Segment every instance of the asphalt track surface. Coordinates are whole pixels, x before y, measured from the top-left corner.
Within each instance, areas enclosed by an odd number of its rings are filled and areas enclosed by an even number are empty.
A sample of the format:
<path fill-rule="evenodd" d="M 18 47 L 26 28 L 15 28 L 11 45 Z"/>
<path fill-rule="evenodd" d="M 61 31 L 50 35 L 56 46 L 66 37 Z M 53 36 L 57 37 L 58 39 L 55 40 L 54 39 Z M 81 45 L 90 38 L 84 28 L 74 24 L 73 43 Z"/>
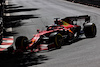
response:
<path fill-rule="evenodd" d="M 97 31 L 97 36 L 94 38 L 90 38 L 86 39 L 84 38 L 81 40 L 77 42 L 73 43 L 69 45 L 62 46 L 62 49 L 54 50 L 48 52 L 41 52 L 37 54 L 46 56 L 46 60 L 42 61 L 42 63 L 41 64 L 25 66 L 28 67 L 100 67 L 100 36 L 99 32 L 100 34 L 99 28 L 100 30 L 100 9 L 98 8 L 93 7 L 79 4 L 75 3 L 68 2 L 63 0 L 9 0 L 9 6 L 10 10 L 7 12 L 10 12 L 12 16 L 12 20 L 14 24 L 13 26 L 13 30 L 15 33 L 14 35 L 15 39 L 19 36 L 26 36 L 30 39 L 31 39 L 33 34 L 36 34 L 36 30 L 39 29 L 43 30 L 45 26 L 48 25 L 53 24 L 54 19 L 52 18 L 59 17 L 57 18 L 62 18 L 70 16 L 88 15 L 91 16 L 91 22 L 95 23 L 97 27 L 98 33 Z"/>

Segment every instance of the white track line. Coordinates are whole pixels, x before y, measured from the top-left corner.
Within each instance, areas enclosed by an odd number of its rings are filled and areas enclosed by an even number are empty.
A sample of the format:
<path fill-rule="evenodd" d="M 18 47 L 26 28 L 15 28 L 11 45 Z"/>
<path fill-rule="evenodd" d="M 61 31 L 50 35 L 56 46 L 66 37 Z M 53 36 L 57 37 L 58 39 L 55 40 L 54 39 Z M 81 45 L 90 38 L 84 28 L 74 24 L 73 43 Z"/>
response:
<path fill-rule="evenodd" d="M 7 36 L 7 38 L 13 38 L 13 36 Z"/>
<path fill-rule="evenodd" d="M 0 48 L 7 48 L 11 46 L 12 45 L 0 45 Z"/>
<path fill-rule="evenodd" d="M 4 43 L 13 43 L 13 40 L 3 40 Z"/>

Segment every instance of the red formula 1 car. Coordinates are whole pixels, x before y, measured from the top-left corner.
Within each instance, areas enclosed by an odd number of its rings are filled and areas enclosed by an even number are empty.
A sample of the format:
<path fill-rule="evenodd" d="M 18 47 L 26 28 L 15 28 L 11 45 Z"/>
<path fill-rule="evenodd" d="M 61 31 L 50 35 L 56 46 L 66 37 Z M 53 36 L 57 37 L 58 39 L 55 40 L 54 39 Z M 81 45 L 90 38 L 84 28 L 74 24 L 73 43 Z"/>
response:
<path fill-rule="evenodd" d="M 85 34 L 86 37 L 89 38 L 95 37 L 96 35 L 97 29 L 96 31 L 96 26 L 95 24 L 90 22 L 90 16 L 86 15 L 82 16 L 79 16 L 67 17 L 63 19 L 59 20 L 59 18 L 54 18 L 57 20 L 55 20 L 53 25 L 46 26 L 46 30 L 42 30 L 44 31 L 37 30 L 38 33 L 34 35 L 32 39 L 31 38 L 30 42 L 26 36 L 21 36 L 17 38 L 15 43 L 16 49 L 22 51 L 29 50 L 29 49 L 31 50 L 36 49 L 41 50 L 40 46 L 43 44 L 47 44 L 48 49 L 50 49 L 52 46 L 50 45 L 54 45 L 53 46 L 54 47 L 58 49 L 62 47 L 61 46 L 65 43 L 63 42 L 71 42 L 78 39 L 80 35 Z M 78 23 L 75 23 L 79 20 L 84 20 L 81 27 L 81 25 L 78 25 Z"/>

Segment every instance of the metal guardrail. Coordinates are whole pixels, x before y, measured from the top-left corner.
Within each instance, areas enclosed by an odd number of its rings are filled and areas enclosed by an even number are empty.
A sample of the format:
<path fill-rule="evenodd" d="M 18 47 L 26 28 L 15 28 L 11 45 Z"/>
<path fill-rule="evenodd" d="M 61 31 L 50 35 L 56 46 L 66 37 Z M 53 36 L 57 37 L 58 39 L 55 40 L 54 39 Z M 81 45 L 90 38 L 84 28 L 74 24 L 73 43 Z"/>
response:
<path fill-rule="evenodd" d="M 0 0 L 0 45 L 2 43 L 3 31 L 3 18 L 4 10 L 4 6 L 5 0 Z"/>
<path fill-rule="evenodd" d="M 87 5 L 96 7 L 100 8 L 100 0 L 65 0 L 67 1 L 76 2 L 74 3 L 79 3 Z"/>

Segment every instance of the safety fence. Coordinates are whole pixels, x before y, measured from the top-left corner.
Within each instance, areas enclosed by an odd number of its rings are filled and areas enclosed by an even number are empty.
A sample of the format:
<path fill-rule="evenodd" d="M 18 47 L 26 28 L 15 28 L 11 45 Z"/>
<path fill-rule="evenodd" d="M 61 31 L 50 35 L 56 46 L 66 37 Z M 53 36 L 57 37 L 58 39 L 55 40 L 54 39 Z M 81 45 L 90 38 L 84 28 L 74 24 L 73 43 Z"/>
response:
<path fill-rule="evenodd" d="M 65 1 L 70 1 L 75 3 L 86 4 L 84 5 L 92 6 L 100 8 L 100 0 L 67 0 Z"/>

